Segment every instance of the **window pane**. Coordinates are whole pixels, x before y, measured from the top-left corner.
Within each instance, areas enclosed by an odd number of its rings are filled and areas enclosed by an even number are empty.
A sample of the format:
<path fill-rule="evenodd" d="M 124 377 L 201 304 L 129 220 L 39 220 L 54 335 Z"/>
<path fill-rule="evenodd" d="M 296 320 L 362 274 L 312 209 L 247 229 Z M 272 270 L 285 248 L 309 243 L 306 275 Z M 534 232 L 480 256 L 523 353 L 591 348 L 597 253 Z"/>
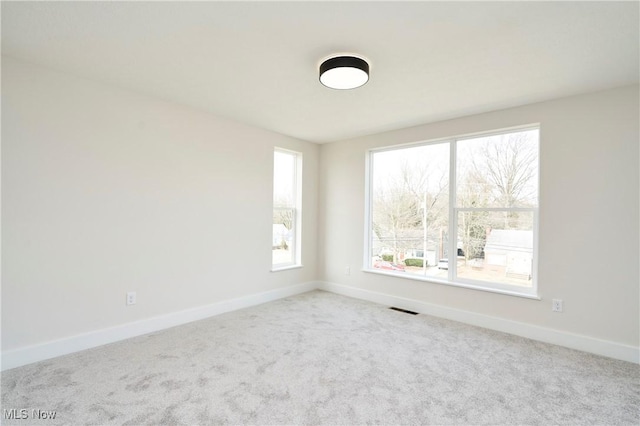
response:
<path fill-rule="evenodd" d="M 438 276 L 446 278 L 448 271 L 438 268 L 438 261 L 446 255 L 449 214 L 449 143 L 441 143 L 387 151 L 372 153 L 372 178 L 371 195 L 372 199 L 371 260 L 371 267 L 383 270 L 427 276 Z"/>
<path fill-rule="evenodd" d="M 273 220 L 272 263 L 275 265 L 293 263 L 295 262 L 295 253 L 294 249 L 295 239 L 295 209 L 278 208 L 274 209 Z"/>
<path fill-rule="evenodd" d="M 295 205 L 295 181 L 296 171 L 295 167 L 296 161 L 296 155 L 292 153 L 288 153 L 279 151 L 274 151 L 274 206 L 284 206 L 291 207 Z"/>
<path fill-rule="evenodd" d="M 527 287 L 532 287 L 533 261 L 533 211 L 484 211 L 458 212 L 458 238 L 457 277 L 461 278 Z"/>
<path fill-rule="evenodd" d="M 461 140 L 457 141 L 457 164 L 456 168 L 457 190 L 456 196 L 457 207 L 536 207 L 538 202 L 538 145 L 539 129 Z"/>
<path fill-rule="evenodd" d="M 272 251 L 272 264 L 277 267 L 284 267 L 301 263 L 300 240 L 301 206 L 300 181 L 301 177 L 302 157 L 300 153 L 276 149 L 274 154 L 273 194 Z"/>

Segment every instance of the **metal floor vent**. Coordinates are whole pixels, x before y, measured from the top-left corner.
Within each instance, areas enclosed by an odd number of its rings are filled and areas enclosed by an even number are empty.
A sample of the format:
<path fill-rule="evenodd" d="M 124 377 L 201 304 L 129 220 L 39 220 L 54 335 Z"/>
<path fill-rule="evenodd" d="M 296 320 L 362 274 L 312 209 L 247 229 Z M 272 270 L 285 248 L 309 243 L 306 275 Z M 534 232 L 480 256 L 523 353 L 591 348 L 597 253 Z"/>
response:
<path fill-rule="evenodd" d="M 391 307 L 388 309 L 394 310 L 400 312 L 406 313 L 412 315 L 418 315 L 418 313 L 416 312 L 403 309 L 395 307 Z"/>

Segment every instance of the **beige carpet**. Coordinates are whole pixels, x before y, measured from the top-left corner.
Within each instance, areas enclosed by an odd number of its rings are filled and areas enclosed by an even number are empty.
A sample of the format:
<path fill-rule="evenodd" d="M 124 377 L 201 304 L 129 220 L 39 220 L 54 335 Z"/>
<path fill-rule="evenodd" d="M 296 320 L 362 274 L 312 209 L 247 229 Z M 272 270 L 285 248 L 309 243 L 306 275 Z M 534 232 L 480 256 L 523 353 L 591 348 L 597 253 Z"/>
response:
<path fill-rule="evenodd" d="M 317 291 L 227 314 L 172 329 L 4 372 L 2 376 L 2 410 L 26 410 L 28 420 L 3 420 L 4 424 L 367 424 L 563 424 L 640 425 L 640 365 L 605 358 L 423 315 L 411 316 L 380 305 Z M 56 410 L 55 420 L 33 420 L 32 410 Z"/>

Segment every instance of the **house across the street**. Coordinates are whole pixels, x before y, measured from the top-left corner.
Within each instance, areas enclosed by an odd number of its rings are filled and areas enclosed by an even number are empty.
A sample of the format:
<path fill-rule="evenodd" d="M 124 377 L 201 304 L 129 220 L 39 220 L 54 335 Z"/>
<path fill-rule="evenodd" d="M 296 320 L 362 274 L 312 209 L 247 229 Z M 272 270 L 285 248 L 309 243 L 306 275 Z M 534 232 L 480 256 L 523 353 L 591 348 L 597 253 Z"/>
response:
<path fill-rule="evenodd" d="M 486 269 L 491 271 L 504 273 L 505 275 L 517 277 L 530 278 L 532 273 L 533 251 L 533 232 L 529 230 L 510 230 L 492 229 L 487 237 L 485 248 L 484 247 L 485 259 L 484 264 Z"/>

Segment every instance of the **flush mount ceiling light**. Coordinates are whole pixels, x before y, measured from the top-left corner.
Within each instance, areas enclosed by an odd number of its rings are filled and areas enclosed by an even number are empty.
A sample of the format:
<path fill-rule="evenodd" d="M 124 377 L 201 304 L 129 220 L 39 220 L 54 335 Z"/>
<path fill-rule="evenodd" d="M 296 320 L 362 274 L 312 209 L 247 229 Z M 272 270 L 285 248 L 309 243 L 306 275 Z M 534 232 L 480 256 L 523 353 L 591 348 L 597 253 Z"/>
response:
<path fill-rule="evenodd" d="M 320 72 L 320 82 L 327 87 L 334 89 L 351 89 L 359 87 L 365 84 L 369 78 L 369 66 L 367 62 L 360 58 L 352 56 L 337 56 L 326 60 L 320 65 L 319 74 Z"/>

